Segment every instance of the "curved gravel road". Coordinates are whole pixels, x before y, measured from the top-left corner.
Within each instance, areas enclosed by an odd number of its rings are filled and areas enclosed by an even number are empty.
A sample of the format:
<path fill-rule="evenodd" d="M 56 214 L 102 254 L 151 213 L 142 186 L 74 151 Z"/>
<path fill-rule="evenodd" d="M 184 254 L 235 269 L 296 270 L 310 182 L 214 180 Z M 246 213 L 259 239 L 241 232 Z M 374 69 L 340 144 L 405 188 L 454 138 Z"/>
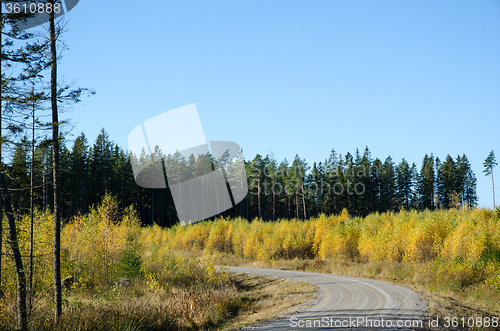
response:
<path fill-rule="evenodd" d="M 316 285 L 319 289 L 319 296 L 315 303 L 302 311 L 261 324 L 244 329 L 247 330 L 291 330 L 306 329 L 339 330 L 420 330 L 428 329 L 428 320 L 425 316 L 427 304 L 422 299 L 420 295 L 406 287 L 376 280 L 327 274 L 245 267 L 223 267 L 232 272 L 237 272 L 284 278 L 296 281 L 302 281 Z"/>

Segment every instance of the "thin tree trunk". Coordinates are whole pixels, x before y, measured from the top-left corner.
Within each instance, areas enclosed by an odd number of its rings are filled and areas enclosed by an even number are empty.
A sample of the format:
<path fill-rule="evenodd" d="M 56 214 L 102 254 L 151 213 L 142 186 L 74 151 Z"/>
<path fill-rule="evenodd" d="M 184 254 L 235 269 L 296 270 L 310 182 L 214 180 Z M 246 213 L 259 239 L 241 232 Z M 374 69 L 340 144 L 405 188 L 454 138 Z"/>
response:
<path fill-rule="evenodd" d="M 291 214 L 291 200 L 288 194 L 286 194 L 286 199 L 287 209 L 288 207 L 287 212 L 287 218 L 290 218 Z"/>
<path fill-rule="evenodd" d="M 304 220 L 308 219 L 307 218 L 306 206 L 305 199 L 305 195 L 304 184 L 302 184 L 302 196 L 303 204 Z"/>
<path fill-rule="evenodd" d="M 272 218 L 274 222 L 276 219 L 276 207 L 275 202 L 276 198 L 275 193 L 273 188 L 272 191 Z"/>
<path fill-rule="evenodd" d="M 56 41 L 55 20 L 53 11 L 49 14 L 50 26 L 50 39 L 51 61 L 51 103 L 52 113 L 53 165 L 53 181 L 54 205 L 53 209 L 54 215 L 54 240 L 53 251 L 54 259 L 53 263 L 54 267 L 54 279 L 55 323 L 57 325 L 62 314 L 62 300 L 61 277 L 60 241 L 60 213 L 59 198 L 60 194 L 59 179 L 59 141 L 57 95 L 57 64 Z M 49 0 L 48 3 L 54 5 L 54 0 Z"/>
<path fill-rule="evenodd" d="M 249 219 L 249 212 L 250 200 L 248 194 L 245 198 L 245 204 L 246 210 L 245 210 L 247 222 Z"/>
<path fill-rule="evenodd" d="M 495 209 L 495 192 L 494 188 L 495 188 L 494 182 L 493 167 L 492 165 L 491 171 L 492 181 L 493 197 L 493 209 Z"/>
<path fill-rule="evenodd" d="M 266 197 L 267 203 L 267 220 L 268 222 L 271 218 L 271 208 L 269 198 L 270 197 Z M 265 195 L 267 196 L 267 194 Z"/>
<path fill-rule="evenodd" d="M 2 275 L 2 263 L 3 257 L 2 253 L 3 241 L 3 200 L 0 196 L 0 299 L 3 298 Z M 2 140 L 1 142 L 2 136 L 2 118 L 3 112 L 1 90 L 1 81 L 0 83 L 0 167 L 2 167 Z M 3 19 L 0 13 L 0 49 L 1 47 L 2 41 Z M 2 77 L 1 52 L 0 51 L 0 77 Z M 3 0 L 0 0 L 0 8 L 3 8 Z"/>
<path fill-rule="evenodd" d="M 46 210 L 47 192 L 46 187 L 47 183 L 46 183 L 45 164 L 42 163 L 42 206 L 44 213 Z"/>
<path fill-rule="evenodd" d="M 295 193 L 295 200 L 296 214 L 296 218 L 299 219 L 299 210 L 298 195 L 296 191 Z"/>
<path fill-rule="evenodd" d="M 261 209 L 261 192 L 260 181 L 260 177 L 258 180 L 258 210 L 259 218 L 262 218 Z"/>
<path fill-rule="evenodd" d="M 12 210 L 10 195 L 8 191 L 4 171 L 0 170 L 1 197 L 2 203 L 4 207 L 7 220 L 8 230 L 8 239 L 14 264 L 17 283 L 17 328 L 20 330 L 27 330 L 28 326 L 27 320 L 26 299 L 26 281 L 21 254 L 19 248 L 15 221 Z"/>
<path fill-rule="evenodd" d="M 34 168 L 35 136 L 35 100 L 33 100 L 32 109 L 33 113 L 32 118 L 32 133 L 31 156 L 31 160 L 30 183 L 30 251 L 29 266 L 30 264 L 29 273 L 29 286 L 28 307 L 31 312 L 32 307 L 33 287 L 33 262 L 34 240 L 34 215 L 33 196 Z M 33 99 L 34 97 L 34 87 L 33 90 Z"/>

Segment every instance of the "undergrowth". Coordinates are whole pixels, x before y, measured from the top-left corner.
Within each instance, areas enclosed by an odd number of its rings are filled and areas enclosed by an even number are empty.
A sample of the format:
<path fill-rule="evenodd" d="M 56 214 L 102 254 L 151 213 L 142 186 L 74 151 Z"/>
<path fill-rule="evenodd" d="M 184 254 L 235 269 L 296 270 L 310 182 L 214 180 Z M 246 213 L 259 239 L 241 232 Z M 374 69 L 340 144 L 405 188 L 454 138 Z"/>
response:
<path fill-rule="evenodd" d="M 175 250 L 192 251 L 202 255 L 226 254 L 229 259 L 248 259 L 272 264 L 280 260 L 305 260 L 308 268 L 314 268 L 312 261 L 331 261 L 331 272 L 339 272 L 339 266 L 348 264 L 351 276 L 356 269 L 363 270 L 359 275 L 365 277 L 371 273 L 374 277 L 415 282 L 445 292 L 453 293 L 463 298 L 471 298 L 494 307 L 500 307 L 500 210 L 478 209 L 459 210 L 458 209 L 429 211 L 402 211 L 398 213 L 376 213 L 363 218 L 349 216 L 345 209 L 340 215 L 328 216 L 323 215 L 304 221 L 295 219 L 264 222 L 258 218 L 250 222 L 243 219 L 218 219 L 214 221 L 202 222 L 188 226 L 177 226 L 163 231 L 164 244 Z"/>

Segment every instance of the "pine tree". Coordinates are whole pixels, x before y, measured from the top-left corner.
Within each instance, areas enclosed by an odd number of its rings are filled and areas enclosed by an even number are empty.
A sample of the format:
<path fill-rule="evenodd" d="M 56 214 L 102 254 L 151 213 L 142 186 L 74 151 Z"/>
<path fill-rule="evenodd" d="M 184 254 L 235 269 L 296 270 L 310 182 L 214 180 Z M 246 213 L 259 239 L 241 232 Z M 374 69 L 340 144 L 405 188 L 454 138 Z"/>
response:
<path fill-rule="evenodd" d="M 56 32 L 55 16 L 53 10 L 49 15 L 50 44 L 51 62 L 51 79 L 50 83 L 51 89 L 52 128 L 53 173 L 53 187 L 54 199 L 53 203 L 54 223 L 54 243 L 53 247 L 54 261 L 54 278 L 55 324 L 57 325 L 62 314 L 62 299 L 61 276 L 60 235 L 61 231 L 60 218 L 60 179 L 59 138 L 58 100 L 57 81 L 57 54 L 56 43 L 59 32 Z M 48 4 L 54 6 L 54 0 L 48 0 Z"/>
<path fill-rule="evenodd" d="M 289 195 L 287 192 L 287 181 L 289 170 L 288 162 L 286 158 L 278 165 L 277 178 L 277 183 L 276 190 L 280 191 L 276 194 L 278 199 L 277 202 L 280 217 L 285 218 L 290 218 L 291 213 L 290 210 L 290 202 Z"/>
<path fill-rule="evenodd" d="M 263 219 L 267 220 L 271 220 L 272 196 L 269 187 L 270 181 L 269 176 L 269 165 L 271 161 L 270 156 L 266 155 L 262 160 L 262 176 L 261 191 L 262 195 L 261 199 L 262 199 L 261 203 L 262 209 Z"/>
<path fill-rule="evenodd" d="M 354 175 L 355 168 L 354 159 L 351 153 L 347 152 L 344 159 L 344 164 L 341 163 L 339 166 L 339 170 L 342 172 L 342 176 L 340 182 L 342 185 L 343 194 L 341 195 L 342 201 L 342 209 L 347 209 L 351 215 L 355 214 L 355 202 L 356 198 L 353 195 L 353 182 L 355 182 L 355 173 Z"/>
<path fill-rule="evenodd" d="M 306 162 L 296 155 L 292 164 L 290 168 L 289 175 L 289 191 L 293 194 L 295 202 L 295 207 L 296 211 L 295 215 L 297 219 L 301 218 L 306 219 L 307 217 L 307 209 L 305 201 L 305 189 L 304 189 L 306 174 L 309 168 Z"/>
<path fill-rule="evenodd" d="M 279 185 L 278 178 L 277 167 L 277 163 L 272 153 L 268 158 L 267 164 L 266 179 L 265 177 L 266 183 L 266 193 L 269 198 L 271 207 L 270 208 L 270 215 L 269 219 L 274 221 L 276 218 L 276 192 L 277 188 L 275 188 Z"/>
<path fill-rule="evenodd" d="M 249 193 L 251 196 L 250 202 L 250 206 L 254 206 L 253 209 L 255 214 L 254 215 L 262 219 L 262 185 L 264 177 L 263 170 L 263 161 L 261 155 L 257 154 L 253 160 L 249 164 L 247 169 L 247 173 L 249 181 Z"/>
<path fill-rule="evenodd" d="M 492 182 L 493 202 L 493 208 L 495 208 L 495 198 L 494 183 L 494 179 L 493 168 L 498 164 L 495 159 L 495 156 L 493 151 L 493 149 L 485 160 L 483 164 L 484 168 L 483 172 L 484 172 L 486 176 L 491 176 Z"/>

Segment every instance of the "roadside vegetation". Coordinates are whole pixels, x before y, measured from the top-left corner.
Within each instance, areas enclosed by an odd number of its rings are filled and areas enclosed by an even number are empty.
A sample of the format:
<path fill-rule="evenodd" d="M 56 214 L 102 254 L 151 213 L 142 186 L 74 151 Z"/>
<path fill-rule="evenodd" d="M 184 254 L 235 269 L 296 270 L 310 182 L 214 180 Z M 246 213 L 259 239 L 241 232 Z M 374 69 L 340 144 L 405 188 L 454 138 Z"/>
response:
<path fill-rule="evenodd" d="M 34 238 L 33 284 L 28 296 L 29 307 L 28 312 L 29 330 L 189 330 L 230 329 L 235 325 L 242 326 L 273 317 L 279 312 L 307 301 L 314 295 L 314 289 L 309 285 L 246 275 L 233 275 L 216 269 L 208 257 L 197 257 L 174 253 L 163 241 L 165 231 L 158 228 L 142 228 L 136 212 L 131 208 L 121 211 L 115 198 L 107 195 L 101 204 L 87 214 L 77 216 L 62 229 L 63 314 L 58 325 L 54 326 L 52 284 L 53 280 L 52 247 L 52 214 L 36 212 Z M 12 330 L 16 328 L 16 277 L 10 256 L 4 255 L 2 281 L 3 297 L 0 301 L 0 330 Z M 20 250 L 29 271 L 29 261 L 30 223 L 28 218 L 20 218 L 18 222 Z"/>
<path fill-rule="evenodd" d="M 488 209 L 417 211 L 403 211 L 396 213 L 371 214 L 364 218 L 349 216 L 345 209 L 340 215 L 328 216 L 322 215 L 305 221 L 293 219 L 268 222 L 256 219 L 250 222 L 242 218 L 220 219 L 166 229 L 158 226 L 142 227 L 134 208 L 120 209 L 116 199 L 106 195 L 102 203 L 86 214 L 75 217 L 62 228 L 63 315 L 58 325 L 54 326 L 53 311 L 52 214 L 37 211 L 34 220 L 33 270 L 30 275 L 30 218 L 18 217 L 19 244 L 27 274 L 33 285 L 28 287 L 29 330 L 186 330 L 217 329 L 228 330 L 267 320 L 314 297 L 314 288 L 309 285 L 247 275 L 232 275 L 216 269 L 215 265 L 239 265 L 319 272 L 373 278 L 399 283 L 421 292 L 430 303 L 430 314 L 436 316 L 481 314 L 500 315 L 500 213 Z M 16 324 L 16 278 L 11 258 L 6 253 L 3 257 L 2 289 L 3 297 L 0 301 L 0 330 L 12 330 Z"/>
<path fill-rule="evenodd" d="M 353 276 L 374 278 L 401 283 L 422 291 L 433 302 L 430 306 L 450 305 L 475 307 L 480 311 L 498 314 L 500 305 L 500 212 L 487 209 L 451 209 L 430 211 L 402 211 L 398 213 L 374 213 L 364 218 L 350 217 L 345 210 L 338 216 L 321 216 L 304 221 L 294 219 L 266 222 L 256 219 L 250 222 L 240 218 L 202 222 L 189 226 L 176 226 L 162 232 L 164 243 L 173 250 L 190 251 L 201 256 L 211 256 L 219 263 L 238 265 L 258 265 L 278 268 L 325 272 Z"/>

